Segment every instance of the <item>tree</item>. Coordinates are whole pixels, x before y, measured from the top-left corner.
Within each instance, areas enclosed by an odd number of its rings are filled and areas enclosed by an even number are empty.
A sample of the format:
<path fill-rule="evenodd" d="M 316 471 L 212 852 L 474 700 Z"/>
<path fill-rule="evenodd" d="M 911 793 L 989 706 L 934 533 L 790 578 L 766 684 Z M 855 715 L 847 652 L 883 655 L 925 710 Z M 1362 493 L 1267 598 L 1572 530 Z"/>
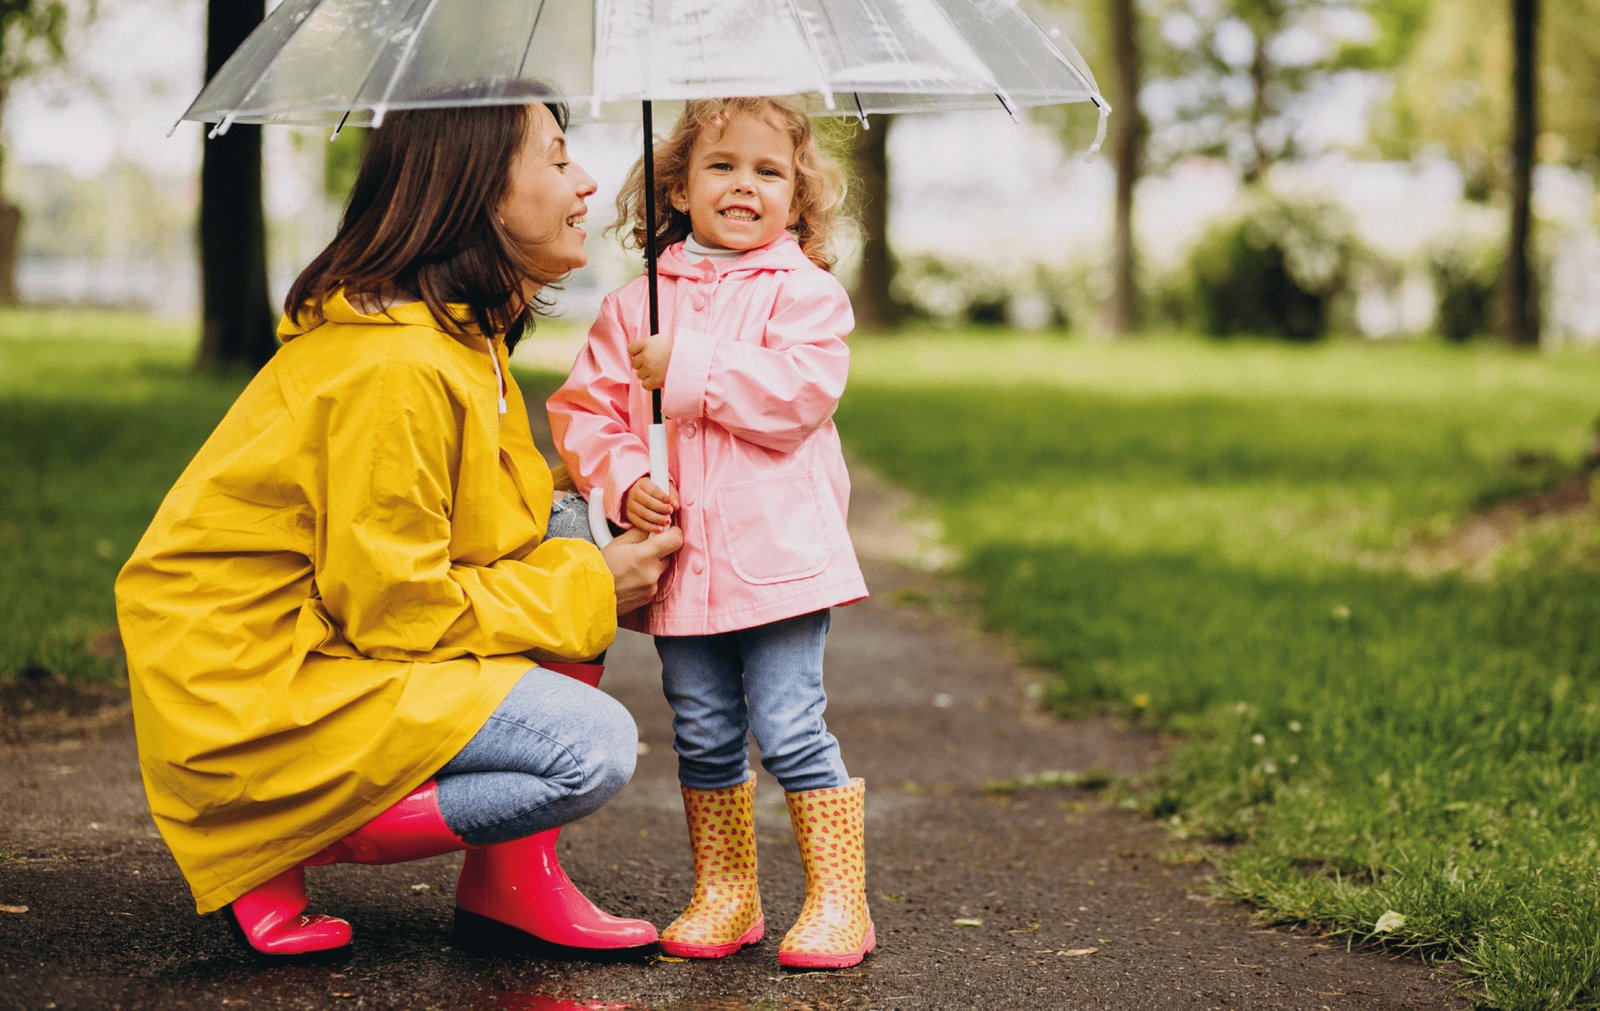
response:
<path fill-rule="evenodd" d="M 1234 0 L 1226 4 L 1211 0 L 1153 0 L 1165 45 L 1154 51 L 1162 57 L 1151 66 L 1146 86 L 1153 121 L 1151 159 L 1162 166 L 1195 153 L 1226 158 L 1238 168 L 1246 184 L 1258 182 L 1273 164 L 1299 154 L 1296 101 L 1337 67 L 1350 16 L 1364 10 L 1363 0 Z"/>
<path fill-rule="evenodd" d="M 257 369 L 271 357 L 276 345 L 268 288 L 266 258 L 266 229 L 262 198 L 261 128 L 235 125 L 226 132 L 206 141 L 203 153 L 199 228 L 202 290 L 202 337 L 196 366 L 209 370 L 236 368 Z M 265 0 L 208 0 L 206 73 L 209 80 L 265 14 Z"/>
<path fill-rule="evenodd" d="M 888 235 L 890 199 L 887 142 L 893 115 L 879 115 L 869 128 L 862 126 L 852 133 L 850 151 L 855 175 L 860 185 L 858 205 L 862 250 L 860 274 L 851 297 L 857 323 L 862 326 L 884 329 L 896 327 L 904 320 L 903 308 L 890 292 L 895 266 Z"/>
<path fill-rule="evenodd" d="M 1537 37 L 1541 0 L 1511 0 L 1513 41 L 1511 155 L 1511 212 L 1503 295 L 1504 303 L 1504 334 L 1509 343 L 1524 346 L 1538 346 L 1540 332 L 1540 316 L 1530 260 L 1532 180 L 1538 124 L 1537 84 L 1538 56 Z"/>
<path fill-rule="evenodd" d="M 1138 0 L 1108 0 L 1110 47 L 1116 85 L 1113 93 L 1112 142 L 1115 160 L 1116 180 L 1113 243 L 1113 292 L 1107 307 L 1107 327 L 1112 333 L 1125 334 L 1138 329 L 1143 324 L 1137 279 L 1137 253 L 1132 224 L 1135 188 L 1143 172 L 1147 124 L 1140 105 L 1143 71 Z"/>
<path fill-rule="evenodd" d="M 65 56 L 65 37 L 69 11 L 64 0 L 0 0 L 0 118 L 3 113 L 11 85 L 17 80 L 45 65 L 58 61 Z M 22 215 L 22 210 L 0 193 L 0 304 L 14 304 L 17 299 L 15 279 Z M 0 169 L 3 169 L 4 149 L 0 146 Z M 87 10 L 90 17 L 94 13 L 92 4 Z"/>

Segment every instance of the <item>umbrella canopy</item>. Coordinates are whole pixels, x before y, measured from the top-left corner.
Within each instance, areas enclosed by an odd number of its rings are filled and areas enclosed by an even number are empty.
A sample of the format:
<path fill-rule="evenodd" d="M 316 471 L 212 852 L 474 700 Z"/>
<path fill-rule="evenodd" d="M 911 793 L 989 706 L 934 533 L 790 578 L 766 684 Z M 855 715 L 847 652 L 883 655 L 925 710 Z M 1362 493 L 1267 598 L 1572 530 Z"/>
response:
<path fill-rule="evenodd" d="M 869 114 L 1002 107 L 1015 118 L 1020 107 L 1091 101 L 1100 111 L 1092 153 L 1102 143 L 1110 110 L 1083 59 L 1064 33 L 1024 10 L 1017 0 L 285 0 L 258 26 L 203 89 L 181 118 L 216 124 L 213 135 L 236 123 L 320 125 L 380 125 L 388 110 L 526 103 L 528 82 L 539 82 L 570 107 L 572 122 L 635 120 L 643 111 L 647 220 L 653 221 L 651 102 L 770 95 L 803 99 L 814 113 L 857 116 L 865 123 Z M 665 489 L 667 452 L 658 389 L 650 438 L 653 480 Z M 650 333 L 659 329 L 654 243 L 646 243 Z M 591 514 L 597 542 L 610 540 L 602 514 Z"/>
<path fill-rule="evenodd" d="M 315 125 L 377 125 L 389 109 L 526 102 L 518 81 L 540 80 L 571 107 L 574 122 L 636 120 L 640 101 L 751 95 L 803 96 L 816 112 L 852 115 L 1002 106 L 1013 114 L 1022 107 L 1088 101 L 1109 112 L 1087 66 L 1064 33 L 1047 27 L 1013 0 L 285 0 L 245 41 L 195 99 L 182 118 L 226 126 L 234 122 Z"/>

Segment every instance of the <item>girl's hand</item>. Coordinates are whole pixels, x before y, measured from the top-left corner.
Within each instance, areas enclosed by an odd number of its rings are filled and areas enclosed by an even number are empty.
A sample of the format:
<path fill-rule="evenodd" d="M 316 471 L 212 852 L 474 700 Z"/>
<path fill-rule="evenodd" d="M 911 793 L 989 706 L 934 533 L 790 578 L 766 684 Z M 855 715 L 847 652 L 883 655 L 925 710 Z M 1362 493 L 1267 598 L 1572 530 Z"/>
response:
<path fill-rule="evenodd" d="M 663 385 L 672 354 L 673 340 L 671 334 L 660 333 L 628 343 L 628 349 L 632 365 L 644 388 L 648 390 L 660 389 Z"/>
<path fill-rule="evenodd" d="M 624 515 L 632 526 L 648 532 L 660 533 L 668 529 L 672 514 L 677 506 L 676 493 L 668 493 L 655 484 L 647 477 L 641 477 L 626 492 L 624 504 Z"/>

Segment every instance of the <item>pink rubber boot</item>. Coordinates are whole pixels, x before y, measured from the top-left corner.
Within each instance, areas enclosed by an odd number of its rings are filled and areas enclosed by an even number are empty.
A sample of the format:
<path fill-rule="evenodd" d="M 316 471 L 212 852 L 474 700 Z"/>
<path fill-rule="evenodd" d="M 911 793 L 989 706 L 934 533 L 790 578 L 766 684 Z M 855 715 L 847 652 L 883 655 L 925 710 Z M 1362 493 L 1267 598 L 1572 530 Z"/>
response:
<path fill-rule="evenodd" d="M 439 809 L 437 782 L 430 779 L 368 823 L 306 861 L 307 867 L 338 863 L 389 864 L 422 859 L 467 848 L 467 844 L 454 834 L 446 824 Z"/>
<path fill-rule="evenodd" d="M 457 928 L 466 935 L 506 937 L 506 928 L 561 946 L 598 951 L 625 951 L 655 944 L 659 936 L 654 926 L 643 920 L 619 918 L 601 911 L 574 886 L 557 859 L 556 844 L 561 830 L 557 828 L 519 839 L 468 850 L 457 890 Z M 598 663 L 542 663 L 544 667 L 597 687 L 605 665 Z"/>
<path fill-rule="evenodd" d="M 303 914 L 308 904 L 303 866 L 295 866 L 241 896 L 230 905 L 230 913 L 235 919 L 247 944 L 261 954 L 281 957 L 314 954 L 340 948 L 349 944 L 352 934 L 350 923 L 341 919 L 320 915 L 307 917 Z"/>

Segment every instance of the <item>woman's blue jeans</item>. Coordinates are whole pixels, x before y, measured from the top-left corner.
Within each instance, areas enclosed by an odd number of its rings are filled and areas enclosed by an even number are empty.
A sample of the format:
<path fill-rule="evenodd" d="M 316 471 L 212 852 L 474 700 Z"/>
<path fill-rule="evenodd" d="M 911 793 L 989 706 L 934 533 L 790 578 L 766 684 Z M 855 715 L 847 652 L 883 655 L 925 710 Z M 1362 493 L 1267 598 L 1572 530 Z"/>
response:
<path fill-rule="evenodd" d="M 837 741 L 825 725 L 826 695 L 823 686 L 823 649 L 831 612 L 824 610 L 744 630 L 705 636 L 657 636 L 654 643 L 663 664 L 663 689 L 675 715 L 673 723 L 681 784 L 699 790 L 721 789 L 742 783 L 748 776 L 748 738 L 753 733 L 764 767 L 789 792 L 838 787 L 849 782 Z"/>
<path fill-rule="evenodd" d="M 537 667 L 523 676 L 479 732 L 437 774 L 439 808 L 449 829 L 470 845 L 485 845 L 523 837 L 571 822 L 595 811 L 627 783 L 635 770 L 638 738 L 636 724 L 626 709 L 609 695 L 568 676 Z"/>

